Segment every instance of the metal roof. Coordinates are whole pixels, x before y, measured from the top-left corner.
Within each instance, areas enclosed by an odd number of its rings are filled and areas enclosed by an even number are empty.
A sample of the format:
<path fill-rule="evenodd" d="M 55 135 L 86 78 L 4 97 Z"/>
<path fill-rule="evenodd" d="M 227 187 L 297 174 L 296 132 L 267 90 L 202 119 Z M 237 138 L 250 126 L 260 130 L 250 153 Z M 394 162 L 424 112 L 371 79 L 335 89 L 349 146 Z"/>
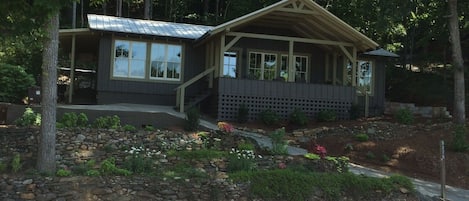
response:
<path fill-rule="evenodd" d="M 376 50 L 370 51 L 363 53 L 364 55 L 377 56 L 389 57 L 393 57 L 397 58 L 400 57 L 400 56 L 394 53 L 388 51 L 382 48 Z"/>
<path fill-rule="evenodd" d="M 116 32 L 136 34 L 150 35 L 155 36 L 164 36 L 177 38 L 192 39 L 197 39 L 213 28 L 209 26 L 187 24 L 181 23 L 176 23 L 160 21 L 156 21 L 136 19 L 132 19 L 112 16 L 99 15 L 93 14 L 87 14 L 90 29 L 95 30 L 107 31 Z"/>

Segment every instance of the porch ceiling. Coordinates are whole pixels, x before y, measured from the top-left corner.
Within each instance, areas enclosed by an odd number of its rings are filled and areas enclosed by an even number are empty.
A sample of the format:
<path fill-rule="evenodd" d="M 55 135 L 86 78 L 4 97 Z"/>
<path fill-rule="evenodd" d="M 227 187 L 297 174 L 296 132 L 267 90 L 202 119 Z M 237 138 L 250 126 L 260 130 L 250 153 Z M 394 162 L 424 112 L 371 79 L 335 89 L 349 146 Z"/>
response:
<path fill-rule="evenodd" d="M 375 42 L 350 26 L 313 1 L 314 0 L 283 0 L 265 8 L 220 25 L 216 27 L 210 32 L 210 36 L 223 32 L 250 32 L 250 27 L 254 26 L 264 28 L 287 29 L 293 32 L 300 37 L 305 38 L 319 40 L 349 43 L 354 45 L 359 52 L 376 49 L 379 45 Z M 264 29 L 268 32 L 270 29 Z"/>

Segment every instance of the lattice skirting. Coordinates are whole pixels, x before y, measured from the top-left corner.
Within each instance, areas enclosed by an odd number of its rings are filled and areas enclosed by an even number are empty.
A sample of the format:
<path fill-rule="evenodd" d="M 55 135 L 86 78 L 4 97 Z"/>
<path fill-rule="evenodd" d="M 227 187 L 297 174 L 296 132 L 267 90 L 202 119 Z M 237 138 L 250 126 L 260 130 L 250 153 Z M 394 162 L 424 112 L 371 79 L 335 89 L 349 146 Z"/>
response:
<path fill-rule="evenodd" d="M 295 108 L 299 108 L 308 115 L 307 116 L 314 119 L 318 112 L 325 110 L 334 111 L 336 114 L 338 119 L 344 120 L 345 119 L 349 119 L 349 111 L 352 105 L 352 100 L 348 101 L 340 100 L 309 99 L 301 98 L 289 98 L 267 97 L 237 95 L 219 94 L 218 97 L 218 119 L 221 120 L 230 121 L 237 120 L 238 112 L 240 105 L 242 104 L 246 105 L 249 111 L 249 120 L 257 120 L 260 112 L 270 109 L 276 112 L 282 119 L 288 119 L 290 114 Z"/>

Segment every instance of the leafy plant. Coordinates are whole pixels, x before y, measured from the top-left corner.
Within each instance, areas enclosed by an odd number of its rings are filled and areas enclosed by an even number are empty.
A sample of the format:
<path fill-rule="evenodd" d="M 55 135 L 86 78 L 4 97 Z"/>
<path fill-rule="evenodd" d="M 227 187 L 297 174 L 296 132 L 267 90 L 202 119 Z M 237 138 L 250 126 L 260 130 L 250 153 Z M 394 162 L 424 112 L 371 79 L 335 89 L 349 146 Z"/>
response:
<path fill-rule="evenodd" d="M 201 160 L 219 158 L 225 156 L 225 152 L 211 149 L 201 149 L 197 150 L 190 150 L 192 151 L 187 150 L 168 152 L 167 155 L 170 156 L 175 156 L 179 157 L 183 159 L 190 160 Z"/>
<path fill-rule="evenodd" d="M 4 162 L 0 160 L 0 173 L 1 173 L 5 172 L 7 168 L 7 164 L 3 163 Z"/>
<path fill-rule="evenodd" d="M 322 122 L 331 122 L 336 120 L 337 116 L 335 111 L 329 110 L 323 110 L 319 112 L 318 111 L 317 117 L 317 121 Z"/>
<path fill-rule="evenodd" d="M 361 134 L 356 134 L 355 137 L 356 140 L 361 142 L 365 142 L 369 140 L 369 136 L 368 135 L 364 133 L 359 133 Z"/>
<path fill-rule="evenodd" d="M 384 154 L 382 156 L 382 160 L 385 164 L 386 163 L 392 159 L 388 156 L 389 155 Z"/>
<path fill-rule="evenodd" d="M 80 127 L 87 127 L 89 122 L 89 120 L 86 114 L 84 113 L 79 113 L 77 119 L 77 126 Z"/>
<path fill-rule="evenodd" d="M 64 113 L 62 117 L 58 123 L 58 127 L 72 128 L 77 127 L 84 127 L 88 126 L 88 117 L 83 113 L 77 114 L 73 112 L 69 112 L 71 113 Z"/>
<path fill-rule="evenodd" d="M 281 128 L 274 131 L 270 134 L 270 137 L 272 141 L 272 153 L 276 155 L 284 155 L 288 153 L 287 149 L 288 145 L 287 146 L 287 141 L 284 140 L 285 134 L 285 128 Z"/>
<path fill-rule="evenodd" d="M 97 176 L 101 175 L 99 171 L 97 170 L 89 170 L 85 172 L 85 175 L 88 176 Z"/>
<path fill-rule="evenodd" d="M 70 170 L 60 169 L 56 172 L 56 175 L 59 177 L 67 177 L 71 175 L 71 171 Z"/>
<path fill-rule="evenodd" d="M 305 126 L 308 122 L 309 120 L 305 113 L 300 109 L 299 108 L 295 108 L 290 115 L 290 123 L 301 126 Z"/>
<path fill-rule="evenodd" d="M 351 120 L 355 120 L 359 118 L 360 116 L 360 108 L 357 104 L 353 104 L 350 109 L 349 112 L 350 117 L 349 117 Z"/>
<path fill-rule="evenodd" d="M 248 121 L 249 109 L 246 104 L 240 104 L 238 111 L 237 118 L 238 122 L 241 123 L 246 123 Z"/>
<path fill-rule="evenodd" d="M 230 152 L 228 159 L 228 164 L 227 168 L 228 172 L 245 171 L 252 171 L 256 169 L 257 167 L 255 160 L 256 157 L 253 150 L 245 150 L 235 149 L 233 148 Z"/>
<path fill-rule="evenodd" d="M 115 163 L 115 158 L 111 157 L 111 158 L 106 159 L 103 161 L 102 162 L 99 170 L 102 175 L 117 175 L 128 176 L 132 174 L 133 173 L 128 170 L 122 169 L 117 167 Z"/>
<path fill-rule="evenodd" d="M 253 150 L 255 149 L 255 145 L 249 142 L 242 142 L 238 144 L 237 148 L 240 150 Z"/>
<path fill-rule="evenodd" d="M 268 110 L 263 110 L 263 111 L 259 113 L 259 117 L 262 122 L 267 125 L 277 125 L 280 120 L 280 118 L 276 112 L 270 109 L 266 109 Z"/>
<path fill-rule="evenodd" d="M 41 122 L 41 116 L 39 113 L 35 113 L 31 108 L 27 107 L 26 109 L 25 107 L 25 111 L 21 117 L 15 121 L 15 124 L 20 127 L 33 126 L 40 126 Z"/>
<path fill-rule="evenodd" d="M 185 130 L 190 131 L 195 131 L 199 128 L 200 118 L 200 113 L 198 109 L 196 108 L 192 108 L 186 112 L 185 126 Z"/>
<path fill-rule="evenodd" d="M 376 156 L 373 152 L 369 151 L 366 153 L 366 158 L 369 159 L 375 159 L 376 157 Z"/>
<path fill-rule="evenodd" d="M 155 128 L 151 125 L 146 125 L 144 128 L 145 131 L 155 131 Z"/>
<path fill-rule="evenodd" d="M 468 144 L 466 139 L 467 133 L 467 128 L 463 125 L 457 125 L 452 133 L 452 141 L 450 142 L 450 146 L 453 151 L 460 152 L 464 152 L 469 150 L 469 144 Z"/>
<path fill-rule="evenodd" d="M 394 117 L 398 120 L 397 121 L 402 124 L 406 124 L 408 125 L 413 123 L 414 121 L 414 117 L 412 113 L 409 109 L 405 108 L 401 109 L 400 109 L 395 113 Z"/>
<path fill-rule="evenodd" d="M 120 118 L 116 115 L 112 115 L 114 116 L 109 116 L 99 117 L 94 121 L 93 125 L 95 128 L 112 129 L 116 129 L 120 128 Z"/>
<path fill-rule="evenodd" d="M 32 87 L 35 83 L 34 77 L 26 72 L 23 67 L 0 63 L 0 102 L 10 102 L 19 103 L 27 94 L 28 88 Z"/>
<path fill-rule="evenodd" d="M 124 165 L 125 168 L 135 173 L 146 173 L 152 170 L 153 168 L 153 161 L 152 157 L 157 155 L 160 153 L 155 150 L 151 150 L 143 148 L 145 147 L 139 146 L 141 147 L 131 147 L 131 149 L 129 150 L 124 151 L 129 154 L 126 158 Z"/>
<path fill-rule="evenodd" d="M 304 154 L 304 157 L 312 160 L 319 160 L 322 158 L 318 155 L 313 153 L 308 153 Z"/>
<path fill-rule="evenodd" d="M 327 151 L 325 147 L 318 145 L 317 144 L 314 148 L 313 152 L 318 155 L 322 158 L 325 158 L 327 154 Z"/>
<path fill-rule="evenodd" d="M 13 172 L 16 173 L 21 169 L 22 165 L 21 161 L 21 157 L 20 154 L 15 154 L 11 162 L 11 167 Z"/>
<path fill-rule="evenodd" d="M 137 130 L 135 126 L 127 124 L 122 127 L 122 128 L 124 131 L 131 132 L 135 132 Z"/>

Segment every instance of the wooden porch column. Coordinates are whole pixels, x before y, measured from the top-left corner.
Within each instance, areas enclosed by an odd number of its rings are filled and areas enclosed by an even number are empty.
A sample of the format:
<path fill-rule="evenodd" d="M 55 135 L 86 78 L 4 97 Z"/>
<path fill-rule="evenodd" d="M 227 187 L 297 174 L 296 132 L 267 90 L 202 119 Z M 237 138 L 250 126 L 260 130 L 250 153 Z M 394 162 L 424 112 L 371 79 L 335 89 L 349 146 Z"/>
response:
<path fill-rule="evenodd" d="M 72 102 L 74 87 L 74 81 L 75 63 L 75 58 L 76 40 L 76 34 L 73 34 L 72 37 L 71 53 L 70 58 L 71 59 L 70 66 L 70 83 L 68 91 L 68 103 L 71 104 Z"/>
<path fill-rule="evenodd" d="M 333 56 L 333 85 L 336 85 L 337 83 L 337 60 L 338 56 L 337 53 L 334 53 Z"/>
<path fill-rule="evenodd" d="M 329 69 L 331 68 L 330 63 L 330 59 L 328 58 L 330 58 L 328 53 L 326 53 L 325 56 L 325 80 L 326 82 L 331 81 L 333 80 L 331 78 L 330 80 Z"/>
<path fill-rule="evenodd" d="M 289 46 L 288 63 L 288 82 L 294 82 L 295 80 L 295 70 L 293 54 L 294 50 L 294 42 L 295 41 L 291 40 L 289 42 Z"/>
<path fill-rule="evenodd" d="M 356 80 L 357 76 L 357 50 L 355 46 L 353 47 L 352 58 L 352 86 L 357 86 L 357 78 Z"/>

